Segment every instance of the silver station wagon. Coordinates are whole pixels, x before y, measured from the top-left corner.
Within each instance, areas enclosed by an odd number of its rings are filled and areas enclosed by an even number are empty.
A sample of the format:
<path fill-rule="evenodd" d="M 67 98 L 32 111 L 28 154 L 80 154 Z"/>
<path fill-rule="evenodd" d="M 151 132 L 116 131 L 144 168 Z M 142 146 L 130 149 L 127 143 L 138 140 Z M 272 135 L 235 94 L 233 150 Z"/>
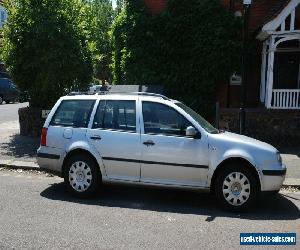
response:
<path fill-rule="evenodd" d="M 211 191 L 223 207 L 233 210 L 241 210 L 253 205 L 261 192 L 270 192 L 275 193 L 279 191 L 285 178 L 286 168 L 282 163 L 281 157 L 278 151 L 270 145 L 248 137 L 232 133 L 217 130 L 197 113 L 179 101 L 173 100 L 161 95 L 146 93 L 114 93 L 102 95 L 83 95 L 62 97 L 57 102 L 46 119 L 41 136 L 41 144 L 38 150 L 38 162 L 41 168 L 45 168 L 56 172 L 64 179 L 67 189 L 73 194 L 80 197 L 87 197 L 96 193 L 103 183 L 123 183 L 197 189 Z"/>

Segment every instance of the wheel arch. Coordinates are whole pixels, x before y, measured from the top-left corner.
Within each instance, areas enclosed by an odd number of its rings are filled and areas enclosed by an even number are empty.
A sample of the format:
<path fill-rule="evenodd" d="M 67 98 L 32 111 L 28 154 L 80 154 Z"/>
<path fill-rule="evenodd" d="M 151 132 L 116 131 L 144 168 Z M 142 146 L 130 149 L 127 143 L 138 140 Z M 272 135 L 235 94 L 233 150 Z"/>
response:
<path fill-rule="evenodd" d="M 220 162 L 222 163 L 218 164 L 213 173 L 210 184 L 210 188 L 212 193 L 214 193 L 215 184 L 216 178 L 218 175 L 222 170 L 223 169 L 230 165 L 234 163 L 238 163 L 242 164 L 242 166 L 246 168 L 253 173 L 256 178 L 258 185 L 259 185 L 258 190 L 261 190 L 261 180 L 259 172 L 255 166 L 247 159 L 240 157 L 230 157 Z"/>
<path fill-rule="evenodd" d="M 63 161 L 61 175 L 62 178 L 64 175 L 66 164 L 67 162 L 72 156 L 80 154 L 83 154 L 91 158 L 97 165 L 101 175 L 104 173 L 102 171 L 100 165 L 96 157 L 89 151 L 85 149 L 81 148 L 75 148 L 71 150 L 66 154 L 66 155 Z"/>

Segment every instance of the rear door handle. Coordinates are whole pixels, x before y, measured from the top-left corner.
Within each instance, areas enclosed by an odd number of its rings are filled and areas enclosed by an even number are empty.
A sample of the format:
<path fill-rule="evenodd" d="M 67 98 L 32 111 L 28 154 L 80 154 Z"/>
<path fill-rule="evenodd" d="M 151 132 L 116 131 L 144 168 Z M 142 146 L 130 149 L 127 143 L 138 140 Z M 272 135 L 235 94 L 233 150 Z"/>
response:
<path fill-rule="evenodd" d="M 95 140 L 101 140 L 102 139 L 101 136 L 98 136 L 94 135 L 96 136 L 91 136 L 90 139 Z"/>
<path fill-rule="evenodd" d="M 155 144 L 152 140 L 148 140 L 142 143 L 145 145 L 148 146 L 154 146 Z"/>

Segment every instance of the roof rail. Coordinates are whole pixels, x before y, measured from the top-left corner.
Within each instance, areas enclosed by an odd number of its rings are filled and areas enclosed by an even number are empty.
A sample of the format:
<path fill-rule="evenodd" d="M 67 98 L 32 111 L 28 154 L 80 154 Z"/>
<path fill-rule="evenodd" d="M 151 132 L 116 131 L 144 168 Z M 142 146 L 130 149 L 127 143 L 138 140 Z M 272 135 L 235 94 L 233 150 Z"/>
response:
<path fill-rule="evenodd" d="M 95 94 L 102 95 L 111 95 L 116 94 L 131 95 L 148 96 L 159 97 L 164 99 L 165 100 L 170 100 L 169 98 L 163 95 L 155 93 L 143 92 L 113 92 L 105 91 L 101 91 L 99 92 L 95 92 Z"/>
<path fill-rule="evenodd" d="M 82 92 L 71 92 L 67 95 L 69 96 L 84 95 L 111 95 L 116 94 L 131 95 L 148 96 L 159 97 L 165 100 L 170 100 L 169 98 L 163 95 L 154 93 L 144 92 L 116 92 L 102 91 L 98 91 L 94 93 Z"/>

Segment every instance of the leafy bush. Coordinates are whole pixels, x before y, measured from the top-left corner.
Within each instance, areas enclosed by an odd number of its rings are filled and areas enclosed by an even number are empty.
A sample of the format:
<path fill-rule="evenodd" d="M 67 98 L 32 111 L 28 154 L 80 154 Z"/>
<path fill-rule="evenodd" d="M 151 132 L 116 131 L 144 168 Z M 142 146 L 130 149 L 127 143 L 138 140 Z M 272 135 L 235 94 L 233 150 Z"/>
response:
<path fill-rule="evenodd" d="M 214 105 L 216 87 L 218 83 L 227 82 L 230 76 L 238 67 L 240 63 L 240 52 L 241 44 L 240 39 L 241 21 L 229 13 L 218 0 L 169 0 L 167 9 L 158 15 L 151 15 L 144 5 L 143 1 L 134 0 L 127 1 L 123 9 L 114 22 L 111 33 L 113 52 L 113 82 L 119 84 L 157 84 L 164 85 L 169 96 L 181 100 L 206 116 L 211 115 Z"/>
<path fill-rule="evenodd" d="M 6 64 L 15 82 L 20 89 L 29 91 L 31 98 L 31 106 L 38 107 L 49 108 L 62 95 L 71 90 L 81 90 L 86 88 L 92 76 L 93 71 L 92 64 L 92 58 L 87 39 L 88 32 L 88 25 L 86 15 L 86 6 L 79 0 L 15 0 L 10 5 L 8 0 L 6 6 L 8 9 L 8 21 L 4 28 L 3 35 L 3 46 L 1 52 L 1 56 Z"/>

